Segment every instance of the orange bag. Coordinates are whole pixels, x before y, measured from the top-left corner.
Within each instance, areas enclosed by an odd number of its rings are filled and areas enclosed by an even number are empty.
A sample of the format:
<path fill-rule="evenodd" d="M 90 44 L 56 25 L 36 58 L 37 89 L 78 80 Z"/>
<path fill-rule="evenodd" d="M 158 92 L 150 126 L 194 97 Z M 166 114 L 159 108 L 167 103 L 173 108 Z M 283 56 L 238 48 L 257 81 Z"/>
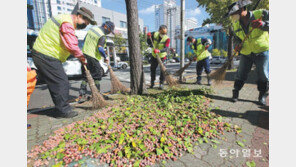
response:
<path fill-rule="evenodd" d="M 32 70 L 28 71 L 27 69 L 27 106 L 28 106 L 30 99 L 30 97 L 33 92 L 34 91 L 37 80 L 36 77 L 37 75 L 35 70 Z"/>

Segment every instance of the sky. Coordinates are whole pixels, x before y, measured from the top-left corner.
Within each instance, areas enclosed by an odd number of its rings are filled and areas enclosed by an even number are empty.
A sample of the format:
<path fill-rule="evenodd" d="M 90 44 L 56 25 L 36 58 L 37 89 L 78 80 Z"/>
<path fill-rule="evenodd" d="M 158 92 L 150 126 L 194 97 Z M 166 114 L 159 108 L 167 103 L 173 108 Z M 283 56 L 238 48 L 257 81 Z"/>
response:
<path fill-rule="evenodd" d="M 154 14 L 154 6 L 162 3 L 164 1 L 160 0 L 138 0 L 138 11 L 139 16 L 144 22 L 144 26 L 148 26 L 149 27 L 149 31 L 155 31 L 155 27 L 154 20 L 155 19 Z M 209 17 L 208 13 L 206 13 L 204 8 L 198 7 L 197 8 L 198 4 L 196 0 L 185 0 L 185 14 L 186 18 L 192 18 L 196 20 L 198 24 L 198 26 L 201 26 L 204 20 Z M 122 13 L 126 14 L 126 11 L 125 0 L 101 0 L 102 7 L 108 9 Z M 177 1 L 177 5 L 181 6 L 181 0 L 175 0 Z"/>

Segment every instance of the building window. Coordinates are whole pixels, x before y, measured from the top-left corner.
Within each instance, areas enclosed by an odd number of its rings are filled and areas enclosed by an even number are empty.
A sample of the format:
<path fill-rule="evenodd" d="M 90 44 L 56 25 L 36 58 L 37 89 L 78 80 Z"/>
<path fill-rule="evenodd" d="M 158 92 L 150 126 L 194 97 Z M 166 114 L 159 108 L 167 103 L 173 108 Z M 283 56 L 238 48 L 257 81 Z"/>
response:
<path fill-rule="evenodd" d="M 74 6 L 74 4 L 69 3 L 65 3 L 69 6 Z"/>
<path fill-rule="evenodd" d="M 60 0 L 57 0 L 57 4 L 61 4 Z"/>
<path fill-rule="evenodd" d="M 61 11 L 61 7 L 59 6 L 56 8 L 60 11 Z"/>
<path fill-rule="evenodd" d="M 72 12 L 72 9 L 67 9 L 67 11 Z"/>
<path fill-rule="evenodd" d="M 122 28 L 126 28 L 127 26 L 126 27 L 126 22 L 122 21 L 120 21 L 120 27 Z"/>
<path fill-rule="evenodd" d="M 110 18 L 104 17 L 102 17 L 102 23 L 105 23 L 106 21 L 110 21 Z"/>

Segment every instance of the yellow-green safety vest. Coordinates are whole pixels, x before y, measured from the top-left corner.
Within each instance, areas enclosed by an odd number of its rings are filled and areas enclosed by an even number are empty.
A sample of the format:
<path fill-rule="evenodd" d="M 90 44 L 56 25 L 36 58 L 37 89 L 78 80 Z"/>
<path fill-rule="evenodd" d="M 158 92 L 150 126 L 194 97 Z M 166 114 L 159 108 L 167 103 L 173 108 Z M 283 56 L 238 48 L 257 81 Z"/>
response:
<path fill-rule="evenodd" d="M 155 49 L 161 50 L 165 48 L 165 44 L 167 40 L 169 37 L 166 35 L 163 36 L 160 42 L 158 42 L 159 36 L 160 38 L 160 33 L 158 32 L 154 32 L 154 39 L 153 44 Z M 167 52 L 163 52 L 158 54 L 160 58 L 164 58 L 167 54 Z M 156 57 L 156 55 L 153 51 L 152 53 L 153 57 L 157 58 Z"/>
<path fill-rule="evenodd" d="M 269 35 L 268 31 L 264 31 L 259 28 L 255 28 L 251 33 L 248 38 L 243 44 L 242 48 L 240 52 L 240 53 L 244 55 L 248 55 L 252 53 L 258 53 L 263 52 L 269 50 Z M 242 40 L 247 36 L 241 26 L 239 21 L 235 21 L 237 22 L 233 22 L 234 33 Z M 255 19 L 258 19 L 262 17 L 263 9 L 259 9 L 254 11 L 253 12 Z M 252 26 L 249 26 L 249 32 L 253 29 Z"/>
<path fill-rule="evenodd" d="M 62 23 L 67 22 L 71 24 L 74 28 L 73 20 L 70 14 L 60 14 L 48 20 L 41 29 L 39 34 L 34 44 L 33 49 L 43 54 L 57 59 L 61 61 L 61 62 L 65 62 L 68 57 L 69 57 L 70 53 L 66 48 L 62 42 L 60 38 L 60 34 L 59 29 L 62 24 Z"/>
<path fill-rule="evenodd" d="M 100 38 L 105 35 L 101 28 L 99 27 L 93 27 L 88 30 L 84 43 L 84 45 L 82 51 L 85 54 L 92 57 L 98 59 L 96 60 L 101 60 L 101 55 L 98 50 L 98 43 Z M 105 43 L 102 47 L 106 47 L 106 40 Z"/>
<path fill-rule="evenodd" d="M 204 59 L 210 56 L 212 54 L 207 50 L 206 50 L 204 45 L 202 45 L 201 38 L 197 39 L 196 39 L 197 41 L 196 46 L 195 48 L 194 43 L 191 48 L 192 48 L 193 51 L 197 57 L 198 62 L 199 61 Z"/>

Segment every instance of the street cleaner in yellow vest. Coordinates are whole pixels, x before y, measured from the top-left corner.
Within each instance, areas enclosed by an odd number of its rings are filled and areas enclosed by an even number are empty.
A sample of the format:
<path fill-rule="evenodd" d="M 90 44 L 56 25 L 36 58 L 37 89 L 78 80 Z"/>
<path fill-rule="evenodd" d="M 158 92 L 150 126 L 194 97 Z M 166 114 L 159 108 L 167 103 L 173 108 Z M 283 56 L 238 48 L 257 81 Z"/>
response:
<path fill-rule="evenodd" d="M 68 102 L 69 94 L 69 83 L 68 78 L 63 68 L 62 63 L 66 61 L 70 54 L 79 59 L 83 64 L 87 64 L 87 63 L 82 52 L 78 46 L 78 40 L 75 34 L 75 29 L 83 29 L 89 24 L 96 24 L 93 13 L 89 10 L 83 7 L 78 9 L 76 14 L 60 14 L 51 18 L 45 23 L 40 32 L 34 44 L 32 53 L 34 53 L 32 57 L 35 64 L 38 70 L 38 75 L 41 75 L 44 79 L 47 85 L 52 99 L 56 109 L 54 116 L 59 117 L 69 118 L 77 116 L 79 114 L 75 111 L 72 111 L 72 109 Z"/>
<path fill-rule="evenodd" d="M 100 92 L 100 80 L 102 79 L 101 66 L 99 61 L 101 60 L 102 56 L 103 56 L 105 64 L 106 63 L 108 63 L 108 58 L 104 50 L 106 46 L 106 42 L 107 38 L 106 35 L 113 33 L 114 35 L 114 30 L 115 26 L 113 22 L 109 21 L 108 21 L 104 23 L 103 23 L 101 27 L 96 26 L 89 29 L 86 36 L 84 41 L 84 45 L 82 51 L 87 60 L 87 67 L 91 74 L 95 82 L 96 87 Z M 79 103 L 86 101 L 87 81 L 87 80 L 85 76 L 85 70 L 82 66 L 82 71 L 84 78 L 84 79 L 81 84 L 79 92 Z"/>
<path fill-rule="evenodd" d="M 196 57 L 193 58 L 194 61 L 197 61 L 196 67 L 197 79 L 196 84 L 202 85 L 201 84 L 201 75 L 204 68 L 207 75 L 208 84 L 210 87 L 211 83 L 211 80 L 209 76 L 210 72 L 211 72 L 210 67 L 210 60 L 211 54 L 208 50 L 209 47 L 212 43 L 210 39 L 204 38 L 197 38 L 197 39 L 192 36 L 189 36 L 187 39 L 187 44 L 191 46 L 191 48 L 196 56 Z"/>
<path fill-rule="evenodd" d="M 238 69 L 236 74 L 233 92 L 233 102 L 238 101 L 239 92 L 243 86 L 251 69 L 254 63 L 256 67 L 257 79 L 257 88 L 259 92 L 258 100 L 260 105 L 266 105 L 266 100 L 267 94 L 269 87 L 269 11 L 261 9 L 252 11 L 248 11 L 246 7 L 247 5 L 251 4 L 251 0 L 239 0 L 228 7 L 229 11 L 227 14 L 231 17 L 234 32 L 235 36 L 235 41 L 236 45 L 235 50 L 240 52 L 240 61 Z M 249 37 L 248 37 L 240 48 L 238 44 L 250 33 Z"/>
<path fill-rule="evenodd" d="M 147 35 L 147 42 L 150 47 L 153 47 L 151 42 L 153 41 L 153 43 L 154 47 L 155 47 L 150 56 L 150 60 L 151 66 L 150 65 L 151 75 L 151 83 L 150 88 L 153 88 L 156 77 L 156 71 L 158 64 L 158 62 L 156 58 L 156 54 L 158 54 L 162 61 L 163 63 L 166 59 L 166 57 L 169 50 L 170 39 L 169 38 L 167 35 L 167 27 L 166 25 L 162 25 L 158 28 L 160 29 L 156 32 L 149 32 Z M 160 79 L 159 89 L 163 89 L 163 84 L 165 79 L 164 76 L 163 72 L 160 70 L 160 76 L 159 81 Z M 152 41 L 150 40 L 152 37 Z"/>

